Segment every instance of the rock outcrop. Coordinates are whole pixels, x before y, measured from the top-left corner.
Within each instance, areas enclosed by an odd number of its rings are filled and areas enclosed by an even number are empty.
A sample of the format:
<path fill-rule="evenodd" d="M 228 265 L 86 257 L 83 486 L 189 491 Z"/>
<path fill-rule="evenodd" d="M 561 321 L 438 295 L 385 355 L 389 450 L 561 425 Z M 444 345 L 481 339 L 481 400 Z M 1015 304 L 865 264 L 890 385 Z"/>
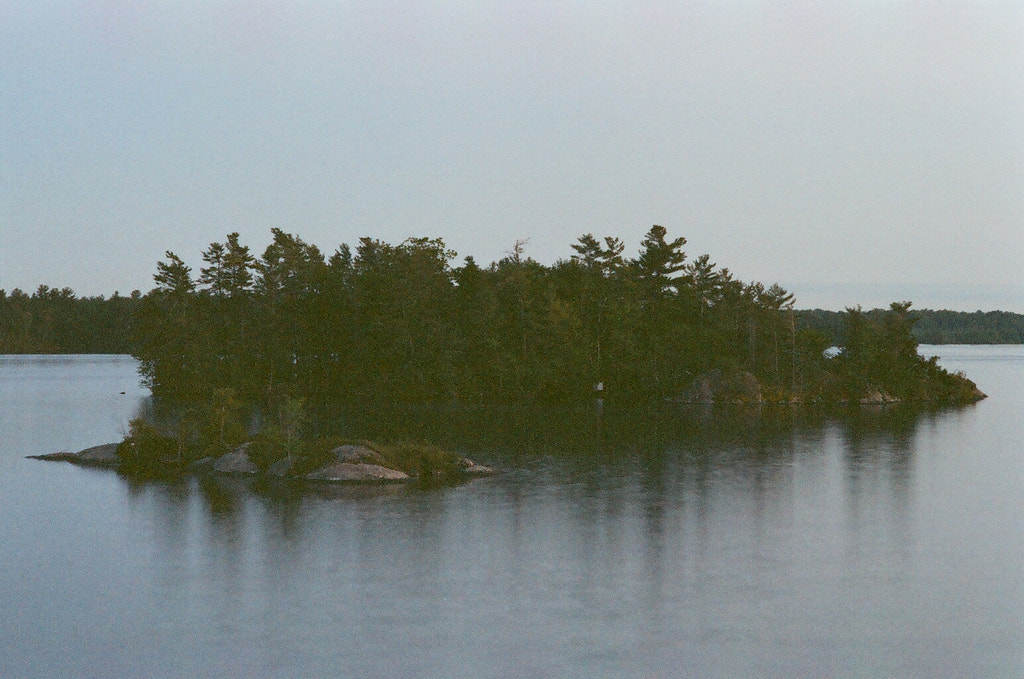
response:
<path fill-rule="evenodd" d="M 684 403 L 760 403 L 764 401 L 760 382 L 751 372 L 741 371 L 726 373 L 717 369 L 713 369 L 699 376 L 684 393 L 671 400 Z"/>
<path fill-rule="evenodd" d="M 87 448 L 77 453 L 77 459 L 78 463 L 86 465 L 107 466 L 115 466 L 119 464 L 120 460 L 117 455 L 118 444 L 114 443 L 109 443 Z"/>
<path fill-rule="evenodd" d="M 889 405 L 894 403 L 898 403 L 900 399 L 894 397 L 878 389 L 870 391 L 857 400 L 862 405 Z"/>
<path fill-rule="evenodd" d="M 305 478 L 312 481 L 327 482 L 380 482 L 403 481 L 409 480 L 410 476 L 404 472 L 375 464 L 343 462 L 323 467 L 309 474 Z"/>
<path fill-rule="evenodd" d="M 371 448 L 361 445 L 346 444 L 334 448 L 331 452 L 339 463 L 364 464 L 370 464 L 383 466 L 387 466 L 387 461 L 381 453 Z"/>
<path fill-rule="evenodd" d="M 264 472 L 268 477 L 293 479 L 327 483 L 385 483 L 410 481 L 416 478 L 403 471 L 393 468 L 393 463 L 382 453 L 368 446 L 348 444 L 335 448 L 330 452 L 336 461 L 303 475 L 300 466 L 295 458 L 287 457 L 277 461 Z M 244 443 L 231 452 L 216 458 L 206 457 L 189 464 L 186 471 L 193 474 L 204 474 L 211 473 L 239 476 L 254 476 L 260 474 L 260 470 L 248 455 L 249 443 Z M 87 448 L 76 453 L 68 452 L 59 452 L 29 457 L 36 459 L 55 461 L 67 461 L 78 465 L 117 468 L 121 467 L 121 461 L 117 454 L 118 444 L 111 443 Z M 455 474 L 466 477 L 478 477 L 497 473 L 493 468 L 478 464 L 469 458 L 461 457 L 454 464 Z"/>
<path fill-rule="evenodd" d="M 65 461 L 84 466 L 113 467 L 119 466 L 121 461 L 117 454 L 118 444 L 112 443 L 90 447 L 77 452 L 68 452 L 64 451 L 35 456 L 28 456 L 29 458 L 53 461 Z"/>
<path fill-rule="evenodd" d="M 472 476 L 483 476 L 496 473 L 496 470 L 487 466 L 478 464 L 469 458 L 461 457 L 458 463 L 458 468 L 460 473 Z"/>
<path fill-rule="evenodd" d="M 240 446 L 234 451 L 217 458 L 212 467 L 215 472 L 226 474 L 231 474 L 250 475 L 258 473 L 258 468 L 249 458 L 247 452 L 249 444 L 245 443 Z"/>

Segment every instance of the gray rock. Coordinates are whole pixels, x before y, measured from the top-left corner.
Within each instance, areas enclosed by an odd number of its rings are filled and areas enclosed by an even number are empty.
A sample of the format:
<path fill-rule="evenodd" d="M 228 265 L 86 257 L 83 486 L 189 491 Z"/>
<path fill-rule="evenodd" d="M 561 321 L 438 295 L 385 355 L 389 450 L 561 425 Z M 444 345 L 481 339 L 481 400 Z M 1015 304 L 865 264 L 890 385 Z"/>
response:
<path fill-rule="evenodd" d="M 29 459 L 34 459 L 48 461 L 60 461 L 77 462 L 77 455 L 78 454 L 66 451 L 61 451 L 57 452 L 38 455 L 25 456 Z"/>
<path fill-rule="evenodd" d="M 481 476 L 494 474 L 497 472 L 494 468 L 478 464 L 474 462 L 468 466 L 461 468 L 460 472 L 464 474 L 476 476 Z"/>
<path fill-rule="evenodd" d="M 410 478 L 406 473 L 375 464 L 359 463 L 340 463 L 333 465 L 325 466 L 309 474 L 305 478 L 315 481 L 332 482 L 383 482 L 404 481 Z"/>
<path fill-rule="evenodd" d="M 209 457 L 204 457 L 193 462 L 188 466 L 190 470 L 196 473 L 206 473 L 212 470 L 215 462 L 215 458 L 207 456 Z"/>
<path fill-rule="evenodd" d="M 457 461 L 456 465 L 460 473 L 470 475 L 487 475 L 497 473 L 494 469 L 477 463 L 469 458 L 462 457 Z"/>
<path fill-rule="evenodd" d="M 35 456 L 27 456 L 30 458 L 51 461 L 66 461 L 77 465 L 88 466 L 116 467 L 121 463 L 116 453 L 118 444 L 112 443 L 91 447 L 75 453 L 64 451 Z"/>
<path fill-rule="evenodd" d="M 246 452 L 249 444 L 245 443 L 240 446 L 234 451 L 217 458 L 213 465 L 213 470 L 220 473 L 229 474 L 255 474 L 259 471 L 256 466 L 249 458 Z"/>
<path fill-rule="evenodd" d="M 109 443 L 87 448 L 77 453 L 77 461 L 81 464 L 85 465 L 108 466 L 115 466 L 119 464 L 120 460 L 117 455 L 117 450 L 118 444 L 114 443 Z"/>
<path fill-rule="evenodd" d="M 339 463 L 361 464 L 362 463 L 375 465 L 386 466 L 386 460 L 382 454 L 375 450 L 365 446 L 348 444 L 337 447 L 331 451 Z"/>
<path fill-rule="evenodd" d="M 898 402 L 900 400 L 886 393 L 876 389 L 869 392 L 859 399 L 859 403 L 865 405 L 886 405 Z"/>

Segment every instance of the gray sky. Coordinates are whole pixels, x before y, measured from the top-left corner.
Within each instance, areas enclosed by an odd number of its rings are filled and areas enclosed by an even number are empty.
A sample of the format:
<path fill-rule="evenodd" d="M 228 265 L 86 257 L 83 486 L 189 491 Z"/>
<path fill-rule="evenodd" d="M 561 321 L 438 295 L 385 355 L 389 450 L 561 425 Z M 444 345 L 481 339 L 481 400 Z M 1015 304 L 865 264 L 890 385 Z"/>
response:
<path fill-rule="evenodd" d="M 276 226 L 331 251 L 366 235 L 397 243 L 409 236 L 441 236 L 450 247 L 485 264 L 503 257 L 516 239 L 529 238 L 527 253 L 544 264 L 572 255 L 570 246 L 581 233 L 622 236 L 634 255 L 644 232 L 655 222 L 687 238 L 690 256 L 705 253 L 746 281 L 778 282 L 796 294 L 798 307 L 877 306 L 908 298 L 919 308 L 1024 310 L 1024 3 L 943 1 L 491 2 L 131 2 L 127 0 L 28 3 L 0 0 L 0 288 L 72 287 L 80 296 L 151 289 L 156 262 L 172 249 L 198 270 L 201 250 L 234 230 L 259 255 Z"/>

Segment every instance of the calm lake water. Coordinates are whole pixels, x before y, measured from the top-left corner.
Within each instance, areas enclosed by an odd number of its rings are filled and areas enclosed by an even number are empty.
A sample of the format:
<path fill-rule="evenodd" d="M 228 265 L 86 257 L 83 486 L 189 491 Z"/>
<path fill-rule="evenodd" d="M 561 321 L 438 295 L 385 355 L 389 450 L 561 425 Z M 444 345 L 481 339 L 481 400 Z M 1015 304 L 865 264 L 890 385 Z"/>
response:
<path fill-rule="evenodd" d="M 911 417 L 868 411 L 853 421 L 789 414 L 660 412 L 641 416 L 548 413 L 534 421 L 520 413 L 437 414 L 426 423 L 353 414 L 345 426 L 360 434 L 431 435 L 505 474 L 438 490 L 331 488 L 308 492 L 211 479 L 132 485 L 114 473 L 24 457 L 118 440 L 146 393 L 137 384 L 134 361 L 125 357 L 0 357 L 0 677 L 1024 677 L 1024 347 L 921 347 L 974 379 L 990 398 L 970 408 Z"/>

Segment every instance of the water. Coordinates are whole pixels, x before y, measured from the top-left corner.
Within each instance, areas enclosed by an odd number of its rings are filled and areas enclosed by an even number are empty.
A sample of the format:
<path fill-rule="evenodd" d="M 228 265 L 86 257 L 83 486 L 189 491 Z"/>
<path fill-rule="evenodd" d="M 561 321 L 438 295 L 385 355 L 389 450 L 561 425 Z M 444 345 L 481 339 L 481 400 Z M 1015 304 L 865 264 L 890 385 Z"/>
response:
<path fill-rule="evenodd" d="M 1024 677 L 1024 347 L 1008 347 L 929 347 L 949 369 L 966 371 L 991 397 L 973 407 L 908 419 L 875 412 L 852 422 L 800 417 L 779 422 L 741 416 L 695 420 L 666 413 L 597 430 L 586 416 L 555 413 L 536 427 L 502 414 L 483 425 L 434 428 L 446 444 L 508 471 L 499 476 L 436 490 L 342 488 L 300 493 L 213 480 L 133 485 L 111 472 L 24 459 L 30 455 L 118 440 L 143 397 L 130 359 L 119 357 L 0 357 L 0 677 L 653 677 L 817 676 Z"/>

